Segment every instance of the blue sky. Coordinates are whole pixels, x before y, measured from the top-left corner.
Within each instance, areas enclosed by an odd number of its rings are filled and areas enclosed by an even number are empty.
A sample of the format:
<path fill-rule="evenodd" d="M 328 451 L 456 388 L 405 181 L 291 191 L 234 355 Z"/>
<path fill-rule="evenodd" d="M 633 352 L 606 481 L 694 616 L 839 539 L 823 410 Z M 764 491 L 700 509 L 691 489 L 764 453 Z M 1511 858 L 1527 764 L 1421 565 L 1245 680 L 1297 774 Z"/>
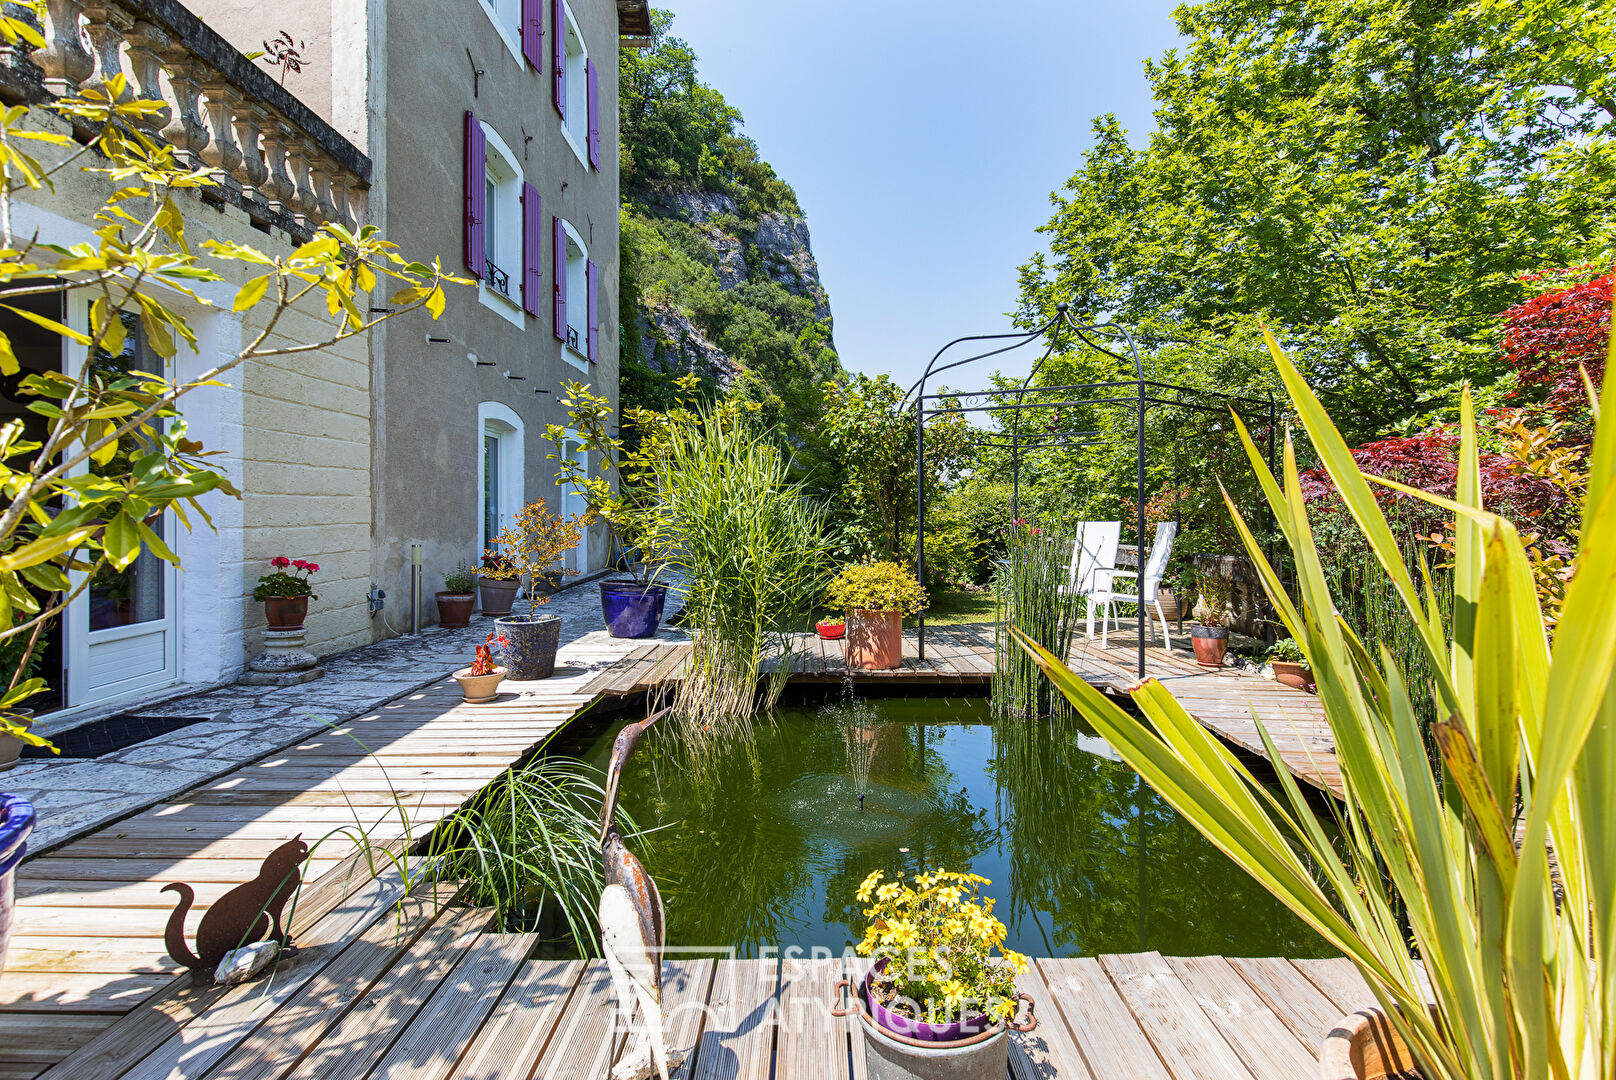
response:
<path fill-rule="evenodd" d="M 741 110 L 762 154 L 799 193 L 836 323 L 836 343 L 849 370 L 891 373 L 907 386 L 941 344 L 961 334 L 1005 331 L 1016 297 L 1016 269 L 1042 242 L 1034 230 L 1051 216 L 1048 195 L 1075 171 L 1094 116 L 1113 111 L 1140 143 L 1153 123 L 1143 61 L 1179 43 L 1171 15 L 1177 0 L 1010 0 L 996 4 L 950 0 L 660 0 L 675 13 L 673 32 L 696 50 L 702 77 Z"/>

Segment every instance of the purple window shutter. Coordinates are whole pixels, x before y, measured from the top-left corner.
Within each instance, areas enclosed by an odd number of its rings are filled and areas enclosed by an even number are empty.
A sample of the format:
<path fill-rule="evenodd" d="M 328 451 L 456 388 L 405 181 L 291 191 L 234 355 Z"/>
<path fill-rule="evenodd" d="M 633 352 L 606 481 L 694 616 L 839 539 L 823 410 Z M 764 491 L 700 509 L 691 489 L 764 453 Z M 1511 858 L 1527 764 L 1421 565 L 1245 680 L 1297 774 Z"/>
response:
<path fill-rule="evenodd" d="M 587 101 L 588 117 L 588 157 L 591 168 L 598 172 L 601 166 L 600 109 L 598 70 L 592 60 L 586 60 Z"/>
<path fill-rule="evenodd" d="M 598 337 L 598 268 L 596 263 L 591 260 L 586 262 L 587 322 L 587 357 L 592 363 L 597 361 Z"/>
<path fill-rule="evenodd" d="M 543 72 L 543 33 L 542 16 L 544 0 L 522 0 L 520 33 L 523 57 L 537 70 Z"/>
<path fill-rule="evenodd" d="M 565 342 L 567 335 L 567 302 L 566 257 L 567 237 L 563 220 L 553 216 L 552 270 L 554 285 L 554 333 L 557 338 Z"/>
<path fill-rule="evenodd" d="M 464 147 L 464 253 L 466 266 L 475 278 L 480 280 L 485 276 L 486 251 L 486 136 L 471 110 L 465 114 Z"/>
<path fill-rule="evenodd" d="M 524 182 L 522 199 L 523 211 L 523 266 L 522 291 L 523 307 L 526 312 L 537 317 L 542 315 L 541 292 L 541 251 L 542 229 L 541 196 L 533 185 Z"/>
<path fill-rule="evenodd" d="M 566 20 L 564 0 L 553 0 L 552 9 L 552 42 L 551 55 L 553 72 L 552 79 L 553 101 L 562 118 L 566 119 L 566 94 L 565 79 L 566 57 Z"/>

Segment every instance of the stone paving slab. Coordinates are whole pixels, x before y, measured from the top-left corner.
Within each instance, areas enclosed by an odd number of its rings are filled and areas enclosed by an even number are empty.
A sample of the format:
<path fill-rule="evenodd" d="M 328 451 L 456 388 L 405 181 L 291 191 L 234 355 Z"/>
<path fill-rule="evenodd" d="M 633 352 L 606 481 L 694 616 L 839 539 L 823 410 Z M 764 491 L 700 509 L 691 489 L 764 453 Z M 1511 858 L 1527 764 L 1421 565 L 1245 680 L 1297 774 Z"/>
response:
<path fill-rule="evenodd" d="M 478 615 L 467 629 L 446 630 L 435 627 L 321 658 L 324 678 L 284 689 L 235 684 L 138 709 L 144 715 L 208 716 L 208 720 L 94 760 L 26 760 L 0 778 L 0 789 L 31 799 L 40 817 L 28 849 L 33 854 L 176 795 L 325 728 L 343 722 L 440 679 L 471 661 L 475 646 L 492 630 L 494 620 Z M 586 671 L 608 666 L 605 661 L 586 659 L 592 644 L 608 639 L 600 610 L 599 591 L 589 582 L 559 592 L 539 611 L 563 618 L 558 668 Z M 681 595 L 670 591 L 667 614 L 670 618 L 681 606 Z M 658 638 L 681 641 L 683 633 L 663 629 Z"/>

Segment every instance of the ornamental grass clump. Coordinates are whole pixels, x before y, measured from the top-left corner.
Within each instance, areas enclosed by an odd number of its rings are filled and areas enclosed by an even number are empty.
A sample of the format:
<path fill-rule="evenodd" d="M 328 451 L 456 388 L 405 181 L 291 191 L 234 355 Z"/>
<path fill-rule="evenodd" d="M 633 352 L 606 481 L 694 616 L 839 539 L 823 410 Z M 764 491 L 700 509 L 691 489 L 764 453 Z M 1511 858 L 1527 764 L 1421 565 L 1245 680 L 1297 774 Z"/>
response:
<path fill-rule="evenodd" d="M 1461 395 L 1457 481 L 1452 499 L 1364 473 L 1318 399 L 1271 335 L 1266 339 L 1310 443 L 1413 630 L 1430 679 L 1416 684 L 1385 647 L 1372 653 L 1339 613 L 1310 520 L 1293 445 L 1286 441 L 1282 475 L 1275 477 L 1237 416 L 1236 425 L 1296 567 L 1295 600 L 1231 498 L 1225 502 L 1280 621 L 1307 652 L 1346 787 L 1344 807 L 1335 820 L 1322 820 L 1286 769 L 1278 769 L 1279 795 L 1266 788 L 1159 683 L 1149 678 L 1131 692 L 1142 718 L 1121 709 L 1032 641 L 1021 641 L 1087 720 L 1187 820 L 1356 965 L 1426 1080 L 1607 1079 L 1616 1073 L 1616 822 L 1616 617 L 1616 436 L 1608 416 L 1598 417 L 1576 552 L 1552 640 L 1527 548 L 1513 523 L 1484 506 L 1476 418 L 1468 387 Z M 1403 493 L 1454 516 L 1451 618 L 1425 573 L 1417 581 L 1376 497 L 1375 486 Z M 1439 763 L 1431 766 L 1415 701 L 1429 695 Z M 1253 718 L 1271 760 L 1281 757 L 1265 727 Z"/>
<path fill-rule="evenodd" d="M 1080 598 L 1065 589 L 1069 574 L 1069 561 L 1065 556 L 1069 549 L 1044 537 L 1043 531 L 1018 519 L 1007 532 L 1008 552 L 996 575 L 995 669 L 991 684 L 993 709 L 998 715 L 1029 718 L 1065 712 L 1065 701 L 1053 690 L 1034 661 L 1011 637 L 1009 628 L 1017 628 L 1064 661 L 1068 654 L 1070 641 L 1077 628 Z"/>
<path fill-rule="evenodd" d="M 1012 1019 L 1018 1002 L 1014 978 L 1030 969 L 1027 957 L 1003 947 L 1007 929 L 992 913 L 995 901 L 979 897 L 979 886 L 991 883 L 985 877 L 939 870 L 916 875 L 913 887 L 905 884 L 902 875 L 883 883 L 884 872 L 876 869 L 864 881 L 856 894 L 870 922 L 856 952 L 877 961 L 871 989 L 877 1003 L 908 1019 L 934 1024 L 963 1023 L 984 1016 L 994 1024 Z"/>
<path fill-rule="evenodd" d="M 927 594 L 914 575 L 896 562 L 883 561 L 847 565 L 841 570 L 831 582 L 825 593 L 826 604 L 834 608 L 849 610 L 859 609 L 882 612 L 899 612 L 907 616 L 919 614 L 929 605 Z"/>

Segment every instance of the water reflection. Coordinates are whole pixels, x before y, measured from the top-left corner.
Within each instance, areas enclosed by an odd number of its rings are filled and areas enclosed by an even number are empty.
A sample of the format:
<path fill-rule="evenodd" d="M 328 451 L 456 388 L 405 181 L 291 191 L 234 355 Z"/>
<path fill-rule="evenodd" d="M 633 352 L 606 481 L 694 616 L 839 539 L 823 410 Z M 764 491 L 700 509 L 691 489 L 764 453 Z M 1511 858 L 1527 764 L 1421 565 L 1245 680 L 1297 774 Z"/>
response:
<path fill-rule="evenodd" d="M 853 893 L 871 869 L 916 871 L 939 865 L 988 876 L 1013 949 L 1047 957 L 1155 949 L 1169 954 L 1328 955 L 1320 941 L 1205 841 L 1075 718 L 992 722 L 981 699 L 888 699 L 865 703 L 851 721 L 844 707 L 781 707 L 772 722 L 714 743 L 653 728 L 624 777 L 623 804 L 643 825 L 664 827 L 642 844 L 647 868 L 661 884 L 668 911 L 670 944 L 736 946 L 747 956 L 764 947 L 845 947 L 860 919 Z M 576 751 L 603 765 L 618 724 Z"/>

